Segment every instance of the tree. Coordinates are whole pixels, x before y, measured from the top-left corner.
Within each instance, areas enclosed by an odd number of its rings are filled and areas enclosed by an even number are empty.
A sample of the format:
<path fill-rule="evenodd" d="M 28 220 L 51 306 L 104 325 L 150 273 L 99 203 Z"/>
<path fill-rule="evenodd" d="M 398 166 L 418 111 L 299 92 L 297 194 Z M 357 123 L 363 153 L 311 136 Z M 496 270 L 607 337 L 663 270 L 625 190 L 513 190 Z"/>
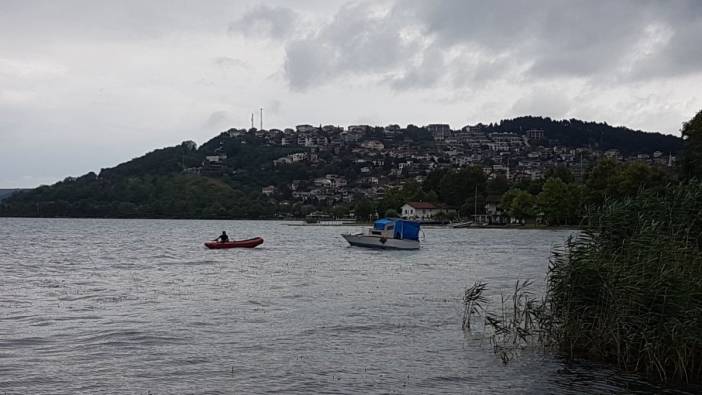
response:
<path fill-rule="evenodd" d="M 535 211 L 536 197 L 525 191 L 522 191 L 515 196 L 509 209 L 509 215 L 521 221 L 524 221 L 535 216 Z"/>
<path fill-rule="evenodd" d="M 486 185 L 488 195 L 502 195 L 510 189 L 510 185 L 509 181 L 505 176 L 500 174 L 493 179 L 487 181 L 487 187 Z"/>
<path fill-rule="evenodd" d="M 689 121 L 683 124 L 682 135 L 684 142 L 684 149 L 680 169 L 681 175 L 684 180 L 689 180 L 695 178 L 702 179 L 702 111 L 700 111 Z"/>
<path fill-rule="evenodd" d="M 469 199 L 472 205 L 476 192 L 480 197 L 484 196 L 486 187 L 486 177 L 481 168 L 473 166 L 456 171 L 450 171 L 443 177 L 439 185 L 439 196 L 440 200 L 452 206 L 457 207 L 467 203 Z"/>
<path fill-rule="evenodd" d="M 609 159 L 605 159 L 596 164 L 587 175 L 585 184 L 587 188 L 586 198 L 587 202 L 598 206 L 603 204 L 608 199 L 621 199 L 635 196 L 640 190 L 649 188 L 663 189 L 670 181 L 670 176 L 658 168 L 654 168 L 643 162 L 619 163 Z"/>
<path fill-rule="evenodd" d="M 347 216 L 349 211 L 347 206 L 341 205 L 335 205 L 332 209 L 333 216 L 336 218 L 340 218 L 345 217 Z"/>
<path fill-rule="evenodd" d="M 618 174 L 614 177 L 612 189 L 616 191 L 616 198 L 632 197 L 638 193 L 641 189 L 662 189 L 668 184 L 669 178 L 664 172 L 657 168 L 652 167 L 642 162 L 633 162 L 621 166 Z"/>
<path fill-rule="evenodd" d="M 422 187 L 425 192 L 429 192 L 433 191 L 438 194 L 440 183 L 443 178 L 449 171 L 448 169 L 440 168 L 434 170 L 427 176 L 422 185 Z"/>
<path fill-rule="evenodd" d="M 596 163 L 594 167 L 589 171 L 586 177 L 585 183 L 588 193 L 588 202 L 596 205 L 600 205 L 609 197 L 616 194 L 614 189 L 612 180 L 618 172 L 618 164 L 613 160 L 607 158 Z"/>
<path fill-rule="evenodd" d="M 523 191 L 522 190 L 517 188 L 514 188 L 509 190 L 502 195 L 501 202 L 501 207 L 503 207 L 503 209 L 508 210 L 517 194 L 518 194 Z"/>
<path fill-rule="evenodd" d="M 354 208 L 355 216 L 358 220 L 367 221 L 371 220 L 373 215 L 375 214 L 375 210 L 373 206 L 372 202 L 366 199 L 358 201 Z"/>
<path fill-rule="evenodd" d="M 562 166 L 558 166 L 551 168 L 547 169 L 543 177 L 547 179 L 550 178 L 557 178 L 561 179 L 564 183 L 571 183 L 575 181 L 574 177 L 570 170 L 566 167 Z"/>
<path fill-rule="evenodd" d="M 537 197 L 536 203 L 538 209 L 543 215 L 544 221 L 550 225 L 565 225 L 572 224 L 580 219 L 582 210 L 582 195 L 583 191 L 582 187 L 576 184 L 567 184 L 558 178 L 548 178 L 544 184 L 543 190 Z"/>

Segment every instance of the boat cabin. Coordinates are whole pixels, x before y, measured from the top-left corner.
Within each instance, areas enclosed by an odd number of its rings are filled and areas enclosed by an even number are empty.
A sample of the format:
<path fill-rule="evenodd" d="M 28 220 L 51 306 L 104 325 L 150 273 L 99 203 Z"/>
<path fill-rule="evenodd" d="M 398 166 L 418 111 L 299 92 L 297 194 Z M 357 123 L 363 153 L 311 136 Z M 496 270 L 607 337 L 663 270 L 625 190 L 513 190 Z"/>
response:
<path fill-rule="evenodd" d="M 369 229 L 368 235 L 388 239 L 400 239 L 419 240 L 419 236 L 420 224 L 416 222 L 399 219 L 389 218 L 384 218 L 375 221 L 372 228 Z"/>

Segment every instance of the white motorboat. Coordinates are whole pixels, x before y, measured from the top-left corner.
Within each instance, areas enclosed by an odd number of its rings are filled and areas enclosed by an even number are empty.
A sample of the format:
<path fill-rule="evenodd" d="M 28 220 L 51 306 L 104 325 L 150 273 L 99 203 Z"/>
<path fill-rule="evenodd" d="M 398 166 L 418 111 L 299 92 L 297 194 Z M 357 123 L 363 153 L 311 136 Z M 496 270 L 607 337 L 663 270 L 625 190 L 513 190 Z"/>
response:
<path fill-rule="evenodd" d="M 399 219 L 392 219 L 384 218 L 374 222 L 373 226 L 358 234 L 342 234 L 342 236 L 350 245 L 369 248 L 388 249 L 415 250 L 420 248 L 419 234 L 420 230 L 420 224 L 416 222 Z"/>

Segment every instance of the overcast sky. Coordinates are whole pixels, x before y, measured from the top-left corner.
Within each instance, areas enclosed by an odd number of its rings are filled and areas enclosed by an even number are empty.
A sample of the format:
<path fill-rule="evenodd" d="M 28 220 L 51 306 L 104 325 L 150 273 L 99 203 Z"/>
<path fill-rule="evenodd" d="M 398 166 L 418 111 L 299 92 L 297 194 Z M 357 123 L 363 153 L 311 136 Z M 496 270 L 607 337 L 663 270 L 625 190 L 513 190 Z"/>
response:
<path fill-rule="evenodd" d="M 251 114 L 264 107 L 264 128 L 287 127 L 302 123 L 346 125 L 360 122 L 377 125 L 447 123 L 454 127 L 524 115 L 577 118 L 678 135 L 681 124 L 702 108 L 702 0 L 656 1 L 636 0 L 598 1 L 488 1 L 478 0 L 333 2 L 325 1 L 16 1 L 0 0 L 0 188 L 32 187 L 116 165 L 153 149 L 194 139 L 198 144 L 231 127 L 248 127 Z"/>

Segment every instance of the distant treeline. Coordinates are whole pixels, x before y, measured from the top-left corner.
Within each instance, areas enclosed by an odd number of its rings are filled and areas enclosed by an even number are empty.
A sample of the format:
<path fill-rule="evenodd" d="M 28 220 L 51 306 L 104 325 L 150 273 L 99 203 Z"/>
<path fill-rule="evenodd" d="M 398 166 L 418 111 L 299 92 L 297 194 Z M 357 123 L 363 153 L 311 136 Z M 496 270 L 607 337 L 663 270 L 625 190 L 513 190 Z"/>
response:
<path fill-rule="evenodd" d="M 500 208 L 504 215 L 523 223 L 538 220 L 547 225 L 577 225 L 587 218 L 589 211 L 612 199 L 621 199 L 634 196 L 642 189 L 663 192 L 668 184 L 678 182 L 673 168 L 664 169 L 641 162 L 620 163 L 613 160 L 605 159 L 595 164 L 587 173 L 583 181 L 576 181 L 573 175 L 567 168 L 559 167 L 548 170 L 543 179 L 512 182 L 503 177 L 488 179 L 479 167 L 468 167 L 460 169 L 440 169 L 430 174 L 423 183 L 409 182 L 398 188 L 387 191 L 382 199 L 375 201 L 360 201 L 355 206 L 356 216 L 364 219 L 375 214 L 386 215 L 390 212 L 397 212 L 404 203 L 412 201 L 425 201 L 456 208 L 458 216 L 471 219 L 474 214 L 483 214 L 486 201 L 491 201 Z"/>
<path fill-rule="evenodd" d="M 244 193 L 221 180 L 205 177 L 181 175 L 104 178 L 98 178 L 93 172 L 75 180 L 62 181 L 52 186 L 45 186 L 15 194 L 0 204 L 0 216 L 51 217 L 169 218 L 201 218 L 206 219 L 249 218 L 253 219 L 272 218 L 274 213 L 272 206 L 257 195 Z"/>
<path fill-rule="evenodd" d="M 501 121 L 497 124 L 488 125 L 488 131 L 495 131 L 525 133 L 528 129 L 540 129 L 545 131 L 546 139 L 559 142 L 558 144 L 570 147 L 592 147 L 601 150 L 617 149 L 624 154 L 649 153 L 655 151 L 660 151 L 666 153 L 676 153 L 682 149 L 683 140 L 675 136 L 656 133 L 646 133 L 624 127 L 614 127 L 606 123 L 588 122 L 575 119 L 565 120 L 553 120 L 547 117 L 540 117 L 526 116 Z"/>

